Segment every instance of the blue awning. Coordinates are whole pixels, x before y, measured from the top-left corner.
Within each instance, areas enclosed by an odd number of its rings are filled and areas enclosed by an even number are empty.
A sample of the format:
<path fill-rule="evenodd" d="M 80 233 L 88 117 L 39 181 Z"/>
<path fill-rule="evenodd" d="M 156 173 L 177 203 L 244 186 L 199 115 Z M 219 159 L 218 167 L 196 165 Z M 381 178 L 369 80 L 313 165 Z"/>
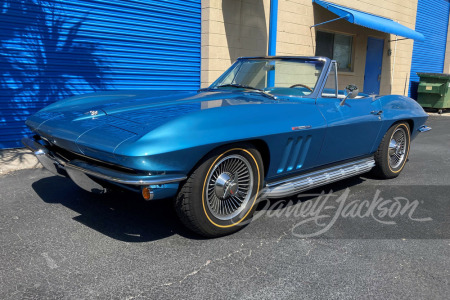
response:
<path fill-rule="evenodd" d="M 312 0 L 316 3 L 337 15 L 341 18 L 351 23 L 362 26 L 372 29 L 420 41 L 424 41 L 424 35 L 409 28 L 394 21 L 390 19 L 375 15 L 353 9 L 349 8 L 339 5 L 320 0 Z"/>

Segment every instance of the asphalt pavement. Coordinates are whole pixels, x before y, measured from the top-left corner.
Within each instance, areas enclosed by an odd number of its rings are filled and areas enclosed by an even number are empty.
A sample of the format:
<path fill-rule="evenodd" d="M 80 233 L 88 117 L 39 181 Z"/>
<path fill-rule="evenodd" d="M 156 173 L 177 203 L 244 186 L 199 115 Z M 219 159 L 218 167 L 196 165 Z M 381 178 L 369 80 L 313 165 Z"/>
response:
<path fill-rule="evenodd" d="M 0 299 L 274 299 L 358 299 L 362 298 L 403 299 L 447 299 L 450 292 L 450 118 L 432 116 L 427 123 L 434 130 L 419 135 L 413 142 L 408 163 L 400 176 L 391 180 L 379 180 L 366 175 L 349 179 L 284 200 L 260 203 L 255 221 L 236 234 L 218 239 L 203 239 L 187 231 L 178 221 L 168 201 L 145 202 L 137 196 L 127 193 L 99 196 L 82 191 L 68 179 L 54 176 L 42 169 L 21 170 L 0 176 Z"/>

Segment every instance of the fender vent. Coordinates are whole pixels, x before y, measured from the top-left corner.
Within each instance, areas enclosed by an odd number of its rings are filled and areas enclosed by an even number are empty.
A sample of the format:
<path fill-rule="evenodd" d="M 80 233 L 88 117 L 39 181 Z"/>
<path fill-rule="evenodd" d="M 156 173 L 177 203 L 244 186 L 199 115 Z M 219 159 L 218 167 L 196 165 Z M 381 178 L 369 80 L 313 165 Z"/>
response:
<path fill-rule="evenodd" d="M 289 172 L 295 169 L 300 169 L 303 165 L 310 145 L 311 139 L 311 135 L 306 136 L 302 136 L 295 138 L 288 138 L 286 145 L 277 173 Z"/>

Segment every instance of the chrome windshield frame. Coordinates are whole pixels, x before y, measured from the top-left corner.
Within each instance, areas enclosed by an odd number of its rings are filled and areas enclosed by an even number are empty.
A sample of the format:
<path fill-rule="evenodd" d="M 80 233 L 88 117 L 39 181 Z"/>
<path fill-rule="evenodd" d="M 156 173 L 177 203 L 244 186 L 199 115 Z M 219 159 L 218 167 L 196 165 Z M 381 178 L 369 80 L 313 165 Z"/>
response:
<path fill-rule="evenodd" d="M 327 77 L 330 65 L 331 65 L 331 59 L 324 57 L 320 57 L 290 56 L 265 56 L 261 57 L 240 57 L 216 80 L 206 89 L 208 90 L 212 90 L 222 81 L 244 60 L 261 60 L 265 59 L 270 60 L 310 60 L 320 61 L 324 63 L 324 64 L 314 89 L 312 93 L 301 97 L 308 98 L 312 98 L 316 99 L 320 95 Z"/>

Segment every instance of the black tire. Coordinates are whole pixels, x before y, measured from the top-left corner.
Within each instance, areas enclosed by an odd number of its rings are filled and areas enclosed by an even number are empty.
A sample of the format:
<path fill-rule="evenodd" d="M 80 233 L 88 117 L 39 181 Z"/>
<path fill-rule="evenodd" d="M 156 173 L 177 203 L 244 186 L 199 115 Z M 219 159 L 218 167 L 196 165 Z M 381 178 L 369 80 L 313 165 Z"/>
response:
<path fill-rule="evenodd" d="M 260 154 L 252 144 L 236 144 L 217 149 L 205 157 L 183 184 L 175 200 L 175 209 L 182 223 L 188 228 L 196 233 L 206 237 L 218 237 L 238 231 L 249 223 L 255 210 L 259 191 L 263 184 L 263 162 Z"/>
<path fill-rule="evenodd" d="M 382 140 L 374 157 L 376 164 L 372 172 L 376 177 L 388 179 L 397 177 L 403 169 L 408 158 L 410 147 L 410 129 L 408 123 L 404 122 L 400 122 L 393 125 L 386 133 Z"/>

